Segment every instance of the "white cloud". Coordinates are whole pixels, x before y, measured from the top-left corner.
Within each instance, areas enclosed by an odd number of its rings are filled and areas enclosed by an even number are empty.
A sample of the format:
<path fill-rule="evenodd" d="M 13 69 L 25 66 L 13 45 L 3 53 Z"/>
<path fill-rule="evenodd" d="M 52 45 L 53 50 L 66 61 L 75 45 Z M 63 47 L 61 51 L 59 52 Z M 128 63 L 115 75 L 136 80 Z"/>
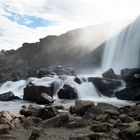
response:
<path fill-rule="evenodd" d="M 23 42 L 32 42 L 36 41 L 40 38 L 46 36 L 50 34 L 59 34 L 71 29 L 88 25 L 114 20 L 121 20 L 130 19 L 135 17 L 139 15 L 140 11 L 139 4 L 140 4 L 139 0 L 0 0 L 0 20 L 1 26 L 0 33 L 3 34 L 3 37 L 0 37 L 0 49 L 6 49 L 17 48 L 21 46 Z M 4 10 L 3 7 L 4 5 L 8 6 L 7 8 L 11 11 L 19 14 L 22 15 L 34 16 L 42 18 L 48 20 L 55 21 L 59 23 L 54 26 L 43 27 L 39 27 L 35 29 L 32 29 L 28 27 L 21 25 L 11 21 L 2 15 L 8 15 L 9 13 Z M 27 23 L 31 22 L 32 21 L 27 21 Z"/>

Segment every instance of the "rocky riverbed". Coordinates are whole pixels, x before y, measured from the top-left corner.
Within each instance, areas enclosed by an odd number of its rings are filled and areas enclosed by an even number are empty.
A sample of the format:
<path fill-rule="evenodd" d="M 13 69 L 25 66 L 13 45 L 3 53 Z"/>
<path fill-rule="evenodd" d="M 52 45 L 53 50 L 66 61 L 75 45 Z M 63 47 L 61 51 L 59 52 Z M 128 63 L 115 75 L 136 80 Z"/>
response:
<path fill-rule="evenodd" d="M 76 100 L 74 105 L 69 107 L 69 109 L 65 109 L 60 105 L 54 105 L 54 104 L 47 106 L 42 107 L 38 105 L 34 105 L 24 106 L 20 109 L 20 115 L 14 115 L 7 111 L 0 111 L 0 139 L 3 140 L 61 140 L 94 140 L 92 139 L 99 140 L 140 140 L 140 102 L 132 106 L 125 106 L 119 108 L 110 104 L 104 103 L 98 103 L 96 106 L 93 101 L 88 101 Z"/>

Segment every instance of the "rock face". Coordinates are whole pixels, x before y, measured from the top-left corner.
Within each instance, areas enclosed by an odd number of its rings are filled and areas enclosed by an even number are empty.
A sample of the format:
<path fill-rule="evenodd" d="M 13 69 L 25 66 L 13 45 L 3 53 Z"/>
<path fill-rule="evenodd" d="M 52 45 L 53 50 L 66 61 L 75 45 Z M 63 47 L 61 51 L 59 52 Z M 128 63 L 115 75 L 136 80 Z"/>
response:
<path fill-rule="evenodd" d="M 107 96 L 111 97 L 113 94 L 115 89 L 116 89 L 122 85 L 121 81 L 119 80 L 110 79 L 106 78 L 91 77 L 89 77 L 88 80 L 90 82 L 92 82 L 99 91 L 100 92 L 104 95 Z"/>
<path fill-rule="evenodd" d="M 33 101 L 37 101 L 39 97 L 40 97 L 42 93 L 46 93 L 48 95 L 52 97 L 53 95 L 52 87 L 51 86 L 49 87 L 41 86 L 37 86 L 30 84 L 25 87 L 27 88 L 24 88 L 24 92 L 23 99 L 26 100 Z"/>
<path fill-rule="evenodd" d="M 60 89 L 58 93 L 58 97 L 61 99 L 77 99 L 78 97 L 77 93 L 75 92 L 74 88 L 69 85 L 64 85 L 63 88 Z"/>

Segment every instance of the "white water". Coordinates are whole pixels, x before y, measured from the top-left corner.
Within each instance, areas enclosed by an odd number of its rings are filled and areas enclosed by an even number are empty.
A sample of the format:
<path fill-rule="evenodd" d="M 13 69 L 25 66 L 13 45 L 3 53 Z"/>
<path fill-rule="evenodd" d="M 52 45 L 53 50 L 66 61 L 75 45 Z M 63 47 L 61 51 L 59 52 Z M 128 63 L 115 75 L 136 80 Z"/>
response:
<path fill-rule="evenodd" d="M 140 17 L 139 17 L 132 23 L 128 26 L 126 27 L 119 33 L 114 37 L 107 42 L 104 53 L 102 64 L 102 68 L 104 71 L 110 68 L 112 68 L 117 72 L 121 72 L 119 71 L 123 68 L 136 68 L 140 66 L 140 31 L 139 32 L 140 26 Z M 114 26 L 115 29 L 118 26 Z"/>

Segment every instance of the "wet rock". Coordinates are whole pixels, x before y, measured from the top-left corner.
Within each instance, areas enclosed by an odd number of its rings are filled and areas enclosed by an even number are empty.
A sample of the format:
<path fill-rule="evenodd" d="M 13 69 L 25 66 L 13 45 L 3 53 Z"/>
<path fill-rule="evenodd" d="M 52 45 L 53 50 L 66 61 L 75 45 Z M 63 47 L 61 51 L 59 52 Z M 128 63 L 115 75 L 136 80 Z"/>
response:
<path fill-rule="evenodd" d="M 95 124 L 91 126 L 91 130 L 94 132 L 107 132 L 107 133 L 111 131 L 112 127 L 112 125 L 108 123 L 102 123 L 100 124 Z"/>
<path fill-rule="evenodd" d="M 76 100 L 75 102 L 75 106 L 74 107 L 70 107 L 70 110 L 69 110 L 71 114 L 75 113 L 79 115 L 84 115 L 85 112 L 90 108 L 94 107 L 95 106 L 94 103 L 95 102 L 89 101 Z"/>
<path fill-rule="evenodd" d="M 58 97 L 61 99 L 77 99 L 78 97 L 77 93 L 75 92 L 74 88 L 69 85 L 64 85 L 63 88 L 60 89 L 58 93 Z"/>
<path fill-rule="evenodd" d="M 15 96 L 12 92 L 8 92 L 6 93 L 0 94 L 0 101 L 10 101 L 14 99 L 16 98 L 14 98 Z"/>
<path fill-rule="evenodd" d="M 117 79 L 119 78 L 119 76 L 115 74 L 114 70 L 111 68 L 109 70 L 105 71 L 102 75 L 104 78 Z"/>
<path fill-rule="evenodd" d="M 140 74 L 140 69 L 138 68 L 133 68 L 131 69 L 122 69 L 121 72 L 122 79 L 127 83 L 129 83 L 131 81 L 135 74 Z"/>
<path fill-rule="evenodd" d="M 30 84 L 28 85 L 24 88 L 24 92 L 23 99 L 25 100 L 34 101 L 38 101 L 36 100 L 40 97 L 41 93 L 45 93 L 50 96 L 52 97 L 53 95 L 52 87 L 50 86 L 47 87 L 43 86 L 37 86 Z"/>
<path fill-rule="evenodd" d="M 105 96 L 109 96 L 110 97 L 114 94 L 114 90 L 121 86 L 122 86 L 122 84 L 120 80 L 111 79 L 105 78 L 94 77 L 90 77 L 89 79 L 88 77 L 88 81 L 93 83 L 98 90 L 100 92 Z"/>
<path fill-rule="evenodd" d="M 80 78 L 79 77 L 75 77 L 74 81 L 79 84 L 83 83 L 82 82 Z"/>
<path fill-rule="evenodd" d="M 140 86 L 135 86 L 131 87 L 127 87 L 119 91 L 116 91 L 115 94 L 118 99 L 124 100 L 139 101 L 140 99 Z"/>
<path fill-rule="evenodd" d="M 101 122 L 105 122 L 109 119 L 109 115 L 107 114 L 100 114 L 96 116 L 96 120 Z"/>
<path fill-rule="evenodd" d="M 69 115 L 67 114 L 60 114 L 56 116 L 46 120 L 41 124 L 41 127 L 45 128 L 52 127 L 60 127 L 65 125 L 69 123 Z"/>
<path fill-rule="evenodd" d="M 54 101 L 51 96 L 50 96 L 45 93 L 41 93 L 41 94 L 37 100 L 36 101 L 37 104 L 49 104 L 54 102 Z"/>

